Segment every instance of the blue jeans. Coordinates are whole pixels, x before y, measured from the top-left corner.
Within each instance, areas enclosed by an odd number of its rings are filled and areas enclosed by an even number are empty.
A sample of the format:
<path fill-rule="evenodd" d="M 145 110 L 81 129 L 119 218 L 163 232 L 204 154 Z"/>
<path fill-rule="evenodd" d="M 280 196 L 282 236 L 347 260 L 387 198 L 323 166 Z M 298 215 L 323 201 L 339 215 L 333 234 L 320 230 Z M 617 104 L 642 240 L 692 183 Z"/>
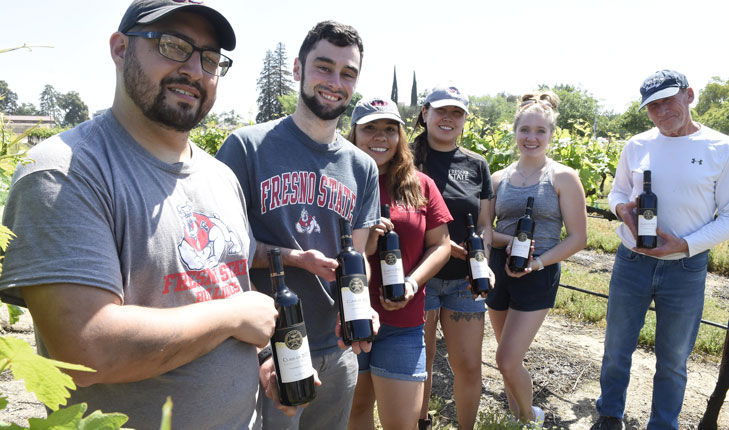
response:
<path fill-rule="evenodd" d="M 398 327 L 382 324 L 372 344 L 372 348 L 369 353 L 361 352 L 357 357 L 360 373 L 367 372 L 384 378 L 409 381 L 423 382 L 427 378 L 424 335 L 424 325 L 413 327 Z"/>
<path fill-rule="evenodd" d="M 432 310 L 443 308 L 456 312 L 473 313 L 481 313 L 486 311 L 486 306 L 484 301 L 480 300 L 474 300 L 473 296 L 468 288 L 468 283 L 465 278 L 463 279 L 448 280 L 436 278 L 432 278 L 426 283 L 425 292 L 425 312 Z"/>
<path fill-rule="evenodd" d="M 708 250 L 692 257 L 676 260 L 662 260 L 636 253 L 621 245 L 616 254 L 610 285 L 607 315 L 607 326 L 600 380 L 601 394 L 596 403 L 598 413 L 602 416 L 623 417 L 630 372 L 632 354 L 636 348 L 640 331 L 644 323 L 646 313 L 652 299 L 655 303 L 656 317 L 655 352 L 657 361 L 653 384 L 652 412 L 647 426 L 649 430 L 678 429 L 678 416 L 682 407 L 687 377 L 686 362 L 695 342 L 703 309 L 705 282 L 708 259 Z"/>

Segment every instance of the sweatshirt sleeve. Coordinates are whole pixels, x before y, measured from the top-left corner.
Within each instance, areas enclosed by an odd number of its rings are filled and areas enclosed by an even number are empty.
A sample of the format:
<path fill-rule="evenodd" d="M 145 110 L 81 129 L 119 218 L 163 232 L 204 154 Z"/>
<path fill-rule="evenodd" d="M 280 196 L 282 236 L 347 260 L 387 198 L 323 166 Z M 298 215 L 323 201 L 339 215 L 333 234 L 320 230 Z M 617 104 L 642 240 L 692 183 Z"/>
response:
<path fill-rule="evenodd" d="M 714 220 L 708 223 L 701 228 L 685 237 L 689 248 L 689 256 L 692 256 L 711 248 L 716 245 L 724 241 L 729 240 L 729 163 L 725 163 L 723 168 L 716 182 L 714 198 L 717 210 Z"/>
<path fill-rule="evenodd" d="M 629 202 L 631 193 L 633 188 L 632 177 L 632 172 L 630 166 L 630 159 L 631 142 L 628 142 L 621 153 L 614 179 L 612 188 L 608 196 L 608 202 L 611 210 L 617 217 L 616 206 L 619 204 Z"/>

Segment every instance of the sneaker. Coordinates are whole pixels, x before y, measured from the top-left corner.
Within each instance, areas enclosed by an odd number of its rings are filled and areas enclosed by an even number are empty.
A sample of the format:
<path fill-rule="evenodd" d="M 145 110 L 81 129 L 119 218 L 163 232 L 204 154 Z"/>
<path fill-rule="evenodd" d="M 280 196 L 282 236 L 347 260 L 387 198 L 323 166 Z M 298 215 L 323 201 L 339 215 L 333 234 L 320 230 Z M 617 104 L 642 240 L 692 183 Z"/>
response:
<path fill-rule="evenodd" d="M 622 420 L 618 418 L 614 417 L 604 416 L 600 416 L 597 421 L 589 430 L 624 430 L 625 428 Z"/>
<path fill-rule="evenodd" d="M 536 406 L 532 406 L 532 408 L 535 414 L 535 418 L 533 424 L 530 428 L 535 429 L 541 429 L 543 426 L 545 415 L 544 411 L 540 408 Z"/>

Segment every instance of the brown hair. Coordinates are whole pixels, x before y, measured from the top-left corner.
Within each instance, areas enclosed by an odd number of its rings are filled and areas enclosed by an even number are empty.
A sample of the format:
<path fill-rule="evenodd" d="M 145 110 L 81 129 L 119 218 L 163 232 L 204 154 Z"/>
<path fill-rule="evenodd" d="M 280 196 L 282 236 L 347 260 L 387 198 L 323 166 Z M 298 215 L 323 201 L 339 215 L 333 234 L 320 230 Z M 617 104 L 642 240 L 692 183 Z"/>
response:
<path fill-rule="evenodd" d="M 559 97 L 554 93 L 550 91 L 542 91 L 540 92 L 528 93 L 522 96 L 518 102 L 513 128 L 516 133 L 520 119 L 524 114 L 534 112 L 538 113 L 544 117 L 550 125 L 551 131 L 554 132 L 556 128 L 556 122 L 558 115 L 557 109 L 559 105 L 560 101 Z"/>
<path fill-rule="evenodd" d="M 409 207 L 418 208 L 423 207 L 427 204 L 428 200 L 422 193 L 420 182 L 413 161 L 413 155 L 407 142 L 407 138 L 403 126 L 398 123 L 399 138 L 395 154 L 389 163 L 386 175 L 386 187 L 391 197 L 395 202 L 399 202 Z M 359 125 L 353 125 L 347 137 L 348 140 L 356 145 L 356 128 Z"/>

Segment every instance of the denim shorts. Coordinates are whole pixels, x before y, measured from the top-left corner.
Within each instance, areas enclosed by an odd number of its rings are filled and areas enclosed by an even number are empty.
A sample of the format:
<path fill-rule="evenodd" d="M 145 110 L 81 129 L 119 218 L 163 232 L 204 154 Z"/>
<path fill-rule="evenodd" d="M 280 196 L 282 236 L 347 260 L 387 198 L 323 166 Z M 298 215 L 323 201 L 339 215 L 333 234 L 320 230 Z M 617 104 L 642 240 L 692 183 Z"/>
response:
<path fill-rule="evenodd" d="M 357 356 L 360 373 L 368 372 L 381 377 L 391 379 L 422 382 L 426 380 L 427 374 L 425 367 L 425 356 L 424 325 L 413 327 L 398 327 L 382 324 L 373 342 L 370 353 L 361 352 Z"/>
<path fill-rule="evenodd" d="M 427 282 L 425 290 L 425 312 L 443 307 L 454 312 L 475 313 L 485 312 L 486 308 L 485 302 L 481 300 L 474 300 L 473 296 L 468 288 L 469 283 L 465 279 L 448 280 L 436 278 L 432 278 Z"/>
<path fill-rule="evenodd" d="M 554 308 L 561 272 L 560 262 L 547 266 L 542 271 L 534 271 L 520 278 L 516 278 L 508 276 L 505 269 L 507 255 L 504 249 L 493 248 L 489 260 L 490 266 L 495 275 L 495 288 L 487 295 L 486 304 L 493 310 L 501 311 L 509 309 L 526 312 Z"/>

